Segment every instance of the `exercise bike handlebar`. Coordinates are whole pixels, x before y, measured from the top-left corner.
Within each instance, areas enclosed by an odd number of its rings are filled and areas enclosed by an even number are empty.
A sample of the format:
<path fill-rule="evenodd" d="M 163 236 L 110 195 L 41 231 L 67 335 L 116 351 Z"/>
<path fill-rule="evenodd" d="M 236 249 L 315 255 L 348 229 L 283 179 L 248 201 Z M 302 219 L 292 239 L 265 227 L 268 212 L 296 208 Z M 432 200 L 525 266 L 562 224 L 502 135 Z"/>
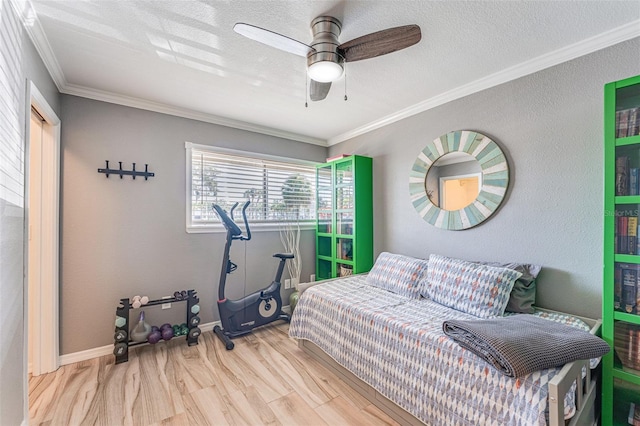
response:
<path fill-rule="evenodd" d="M 251 239 L 251 233 L 249 225 L 246 214 L 246 211 L 250 203 L 250 200 L 247 200 L 244 204 L 242 208 L 242 215 L 245 227 L 246 232 L 246 236 L 241 236 L 241 239 L 247 241 Z M 232 215 L 232 220 L 233 218 L 233 213 Z"/>
<path fill-rule="evenodd" d="M 214 209 L 220 218 L 224 227 L 230 232 L 233 239 L 237 239 L 247 241 L 251 239 L 251 233 L 246 214 L 246 211 L 251 201 L 246 201 L 242 208 L 242 214 L 246 232 L 246 236 L 242 234 L 242 231 L 235 222 L 233 217 L 233 213 L 239 203 L 237 201 L 230 210 L 230 216 L 218 204 L 213 204 Z"/>

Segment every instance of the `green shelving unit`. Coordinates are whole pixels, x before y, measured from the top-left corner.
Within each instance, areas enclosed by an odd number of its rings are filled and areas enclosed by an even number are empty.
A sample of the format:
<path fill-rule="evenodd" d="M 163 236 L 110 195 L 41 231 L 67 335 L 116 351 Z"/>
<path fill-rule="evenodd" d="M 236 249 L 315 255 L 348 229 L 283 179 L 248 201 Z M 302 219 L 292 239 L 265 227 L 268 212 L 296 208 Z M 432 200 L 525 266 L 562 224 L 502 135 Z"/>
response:
<path fill-rule="evenodd" d="M 373 264 L 373 198 L 372 175 L 372 159 L 368 157 L 353 155 L 331 161 L 317 166 L 316 171 L 317 197 L 316 246 L 316 279 L 321 280 L 369 271 Z"/>
<path fill-rule="evenodd" d="M 640 248 L 638 230 L 640 206 L 640 131 L 634 124 L 640 120 L 640 75 L 605 85 L 604 134 L 605 143 L 604 238 L 603 317 L 602 337 L 613 349 L 603 360 L 602 403 L 601 422 L 602 426 L 628 424 L 629 407 L 632 402 L 640 407 L 640 283 Z"/>

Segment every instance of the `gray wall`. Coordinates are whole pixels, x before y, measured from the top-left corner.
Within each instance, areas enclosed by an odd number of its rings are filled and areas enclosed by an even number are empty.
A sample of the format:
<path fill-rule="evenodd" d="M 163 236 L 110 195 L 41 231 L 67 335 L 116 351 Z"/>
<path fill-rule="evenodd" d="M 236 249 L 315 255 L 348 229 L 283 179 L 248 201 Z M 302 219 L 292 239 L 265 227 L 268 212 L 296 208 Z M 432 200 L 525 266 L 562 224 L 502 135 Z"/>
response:
<path fill-rule="evenodd" d="M 59 106 L 57 90 L 22 26 L 10 3 L 4 0 L 0 5 L 0 157 L 0 185 L 8 184 L 9 192 L 2 188 L 0 199 L 0 292 L 2 299 L 0 318 L 4 333 L 0 347 L 0 424 L 17 425 L 26 422 L 27 367 L 25 353 L 25 296 L 23 279 L 24 255 L 24 194 L 25 118 L 29 105 L 25 97 L 27 79 L 32 80 L 58 115 Z"/>
<path fill-rule="evenodd" d="M 201 300 L 201 319 L 205 323 L 217 320 L 217 288 L 225 237 L 223 233 L 189 234 L 185 232 L 186 212 L 185 141 L 195 143 L 321 162 L 326 158 L 326 148 L 161 114 L 67 95 L 62 95 L 62 125 L 61 284 L 61 355 L 112 344 L 115 310 L 120 298 L 147 295 L 153 299 L 172 294 L 176 290 L 195 288 Z M 240 266 L 227 284 L 228 297 L 235 298 L 268 285 L 274 277 L 277 263 L 272 254 L 284 250 L 277 232 L 254 232 L 252 240 L 246 243 L 235 242 L 232 248 L 232 259 Z M 148 180 L 112 177 L 97 173 L 97 168 L 104 167 L 106 159 L 115 168 L 121 160 L 125 169 L 130 169 L 133 161 L 140 170 L 146 162 L 156 176 Z M 302 236 L 303 280 L 307 280 L 314 271 L 315 248 L 312 231 L 304 231 Z M 184 322 L 185 303 L 173 305 L 172 312 L 150 309 L 146 311 L 151 323 Z M 288 299 L 289 290 L 282 294 Z M 244 276 L 246 266 L 246 287 Z"/>
<path fill-rule="evenodd" d="M 329 154 L 352 153 L 372 156 L 374 160 L 375 252 L 390 251 L 420 257 L 435 253 L 472 260 L 518 261 L 536 263 L 544 267 L 539 277 L 538 305 L 545 307 L 595 317 L 601 317 L 603 205 L 603 84 L 640 73 L 640 40 L 638 38 L 449 103 L 332 147 Z M 422 220 L 411 204 L 408 194 L 408 175 L 416 156 L 433 138 L 458 129 L 476 130 L 491 137 L 503 148 L 510 164 L 511 183 L 505 203 L 489 221 L 473 229 L 455 232 L 437 229 Z"/>

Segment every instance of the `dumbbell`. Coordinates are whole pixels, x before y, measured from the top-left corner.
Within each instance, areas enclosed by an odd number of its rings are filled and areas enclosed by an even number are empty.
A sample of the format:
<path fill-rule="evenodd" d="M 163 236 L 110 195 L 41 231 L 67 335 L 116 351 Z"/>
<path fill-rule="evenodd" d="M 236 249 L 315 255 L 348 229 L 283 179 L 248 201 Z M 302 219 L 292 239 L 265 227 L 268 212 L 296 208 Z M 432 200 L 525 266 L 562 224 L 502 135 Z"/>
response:
<path fill-rule="evenodd" d="M 173 328 L 171 326 L 161 329 L 161 333 L 162 339 L 166 341 L 171 340 L 174 336 Z"/>
<path fill-rule="evenodd" d="M 189 331 L 189 328 L 186 323 L 182 323 L 180 326 L 180 335 L 187 335 Z"/>
<path fill-rule="evenodd" d="M 183 290 L 184 291 L 178 291 L 174 292 L 174 297 L 176 300 L 180 300 L 187 299 L 187 292 Z"/>
<path fill-rule="evenodd" d="M 198 327 L 194 327 L 196 328 L 193 328 L 189 331 L 188 336 L 193 339 L 193 338 L 197 338 L 200 336 L 201 332 L 201 331 Z"/>
<path fill-rule="evenodd" d="M 117 330 L 114 335 L 114 340 L 117 342 L 123 342 L 127 339 L 128 335 L 128 333 L 124 330 Z"/>
<path fill-rule="evenodd" d="M 115 322 L 115 326 L 119 328 L 123 327 L 125 326 L 127 321 L 124 317 L 118 316 L 116 316 Z"/>
<path fill-rule="evenodd" d="M 113 355 L 117 356 L 121 356 L 127 353 L 128 349 L 128 347 L 127 343 L 122 342 L 114 345 Z"/>
<path fill-rule="evenodd" d="M 190 326 L 193 327 L 198 326 L 200 322 L 200 318 L 196 315 L 197 316 L 193 316 L 189 321 Z"/>
<path fill-rule="evenodd" d="M 156 344 L 157 343 L 162 339 L 162 335 L 158 328 L 156 326 L 156 330 L 153 331 L 149 334 L 148 339 L 148 343 L 152 344 Z"/>
<path fill-rule="evenodd" d="M 145 305 L 149 302 L 149 298 L 146 296 L 141 296 L 137 295 L 132 298 L 132 307 L 135 309 L 139 308 L 143 305 Z"/>

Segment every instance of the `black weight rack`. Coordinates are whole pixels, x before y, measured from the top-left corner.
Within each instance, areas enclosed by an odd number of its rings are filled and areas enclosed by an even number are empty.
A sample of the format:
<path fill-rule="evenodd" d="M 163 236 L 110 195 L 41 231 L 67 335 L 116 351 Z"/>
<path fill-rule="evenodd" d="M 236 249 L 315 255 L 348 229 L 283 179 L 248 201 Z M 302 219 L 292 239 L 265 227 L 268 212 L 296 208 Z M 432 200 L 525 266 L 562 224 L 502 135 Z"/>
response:
<path fill-rule="evenodd" d="M 129 339 L 129 314 L 131 309 L 134 309 L 131 304 L 129 298 L 122 298 L 116 310 L 116 316 L 114 340 L 114 347 L 115 363 L 118 364 L 128 361 L 128 351 L 129 347 L 145 344 L 148 342 L 134 342 Z M 155 300 L 151 300 L 146 304 L 140 307 L 147 307 L 170 303 L 187 302 L 186 323 L 189 329 L 186 339 L 189 346 L 198 345 L 198 336 L 202 333 L 199 327 L 200 319 L 198 315 L 200 310 L 199 301 L 196 291 L 192 290 L 188 290 L 185 298 L 179 298 L 175 297 Z"/>

